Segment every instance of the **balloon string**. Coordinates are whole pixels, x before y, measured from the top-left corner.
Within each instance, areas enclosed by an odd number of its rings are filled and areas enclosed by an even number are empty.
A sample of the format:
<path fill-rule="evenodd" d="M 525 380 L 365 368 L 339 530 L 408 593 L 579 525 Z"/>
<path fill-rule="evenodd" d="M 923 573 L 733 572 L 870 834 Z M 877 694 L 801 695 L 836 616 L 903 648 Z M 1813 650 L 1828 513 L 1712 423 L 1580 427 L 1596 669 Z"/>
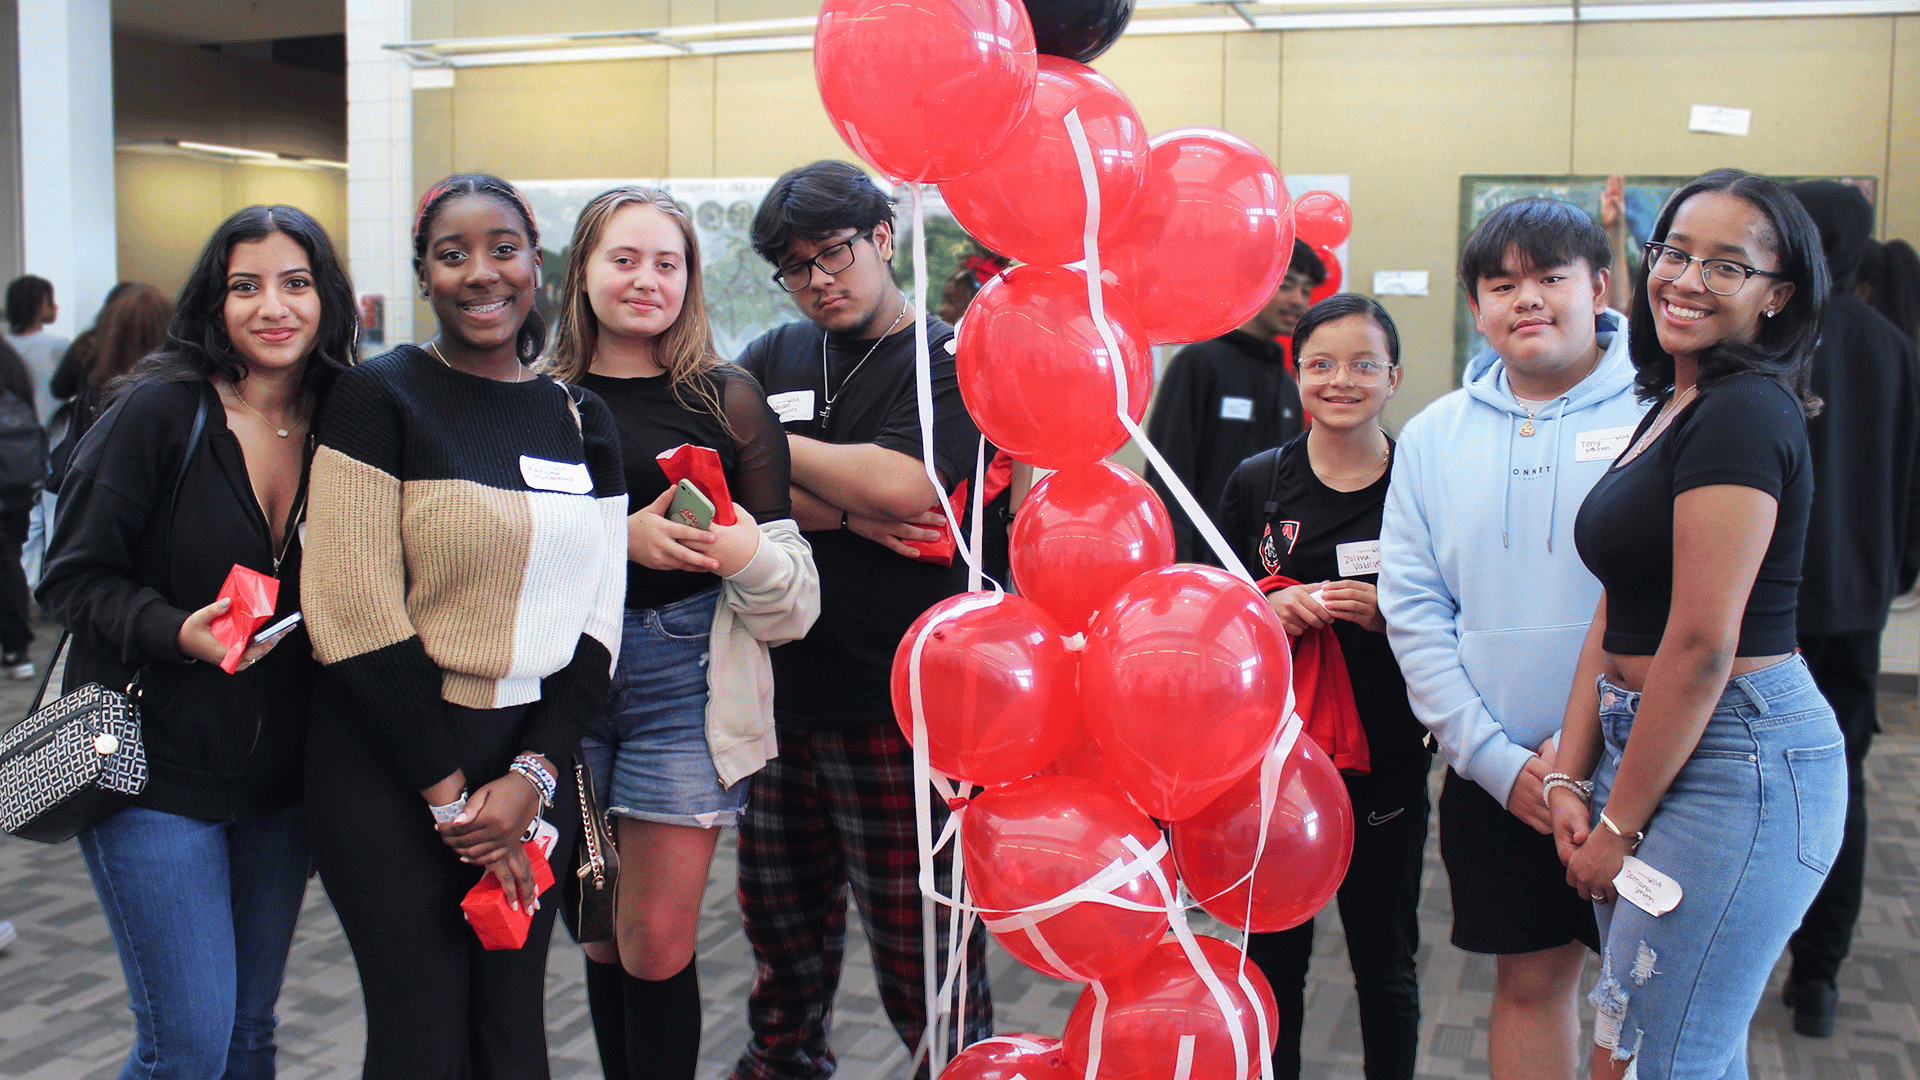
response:
<path fill-rule="evenodd" d="M 969 562 L 968 592 L 977 592 L 981 590 L 983 575 L 981 547 L 983 529 L 984 491 L 987 461 L 987 440 L 983 433 L 978 441 L 974 482 L 970 493 L 971 509 L 968 542 L 970 553 Z"/>
<path fill-rule="evenodd" d="M 1128 378 L 1117 339 L 1105 314 L 1098 235 L 1100 215 L 1100 195 L 1093 155 L 1076 107 L 1063 117 L 1077 159 L 1088 209 L 1083 236 L 1090 313 L 1099 332 L 1114 375 L 1116 391 L 1116 413 L 1121 424 L 1141 449 L 1218 559 L 1221 566 L 1250 584 L 1255 581 L 1187 487 L 1128 413 Z"/>
<path fill-rule="evenodd" d="M 1174 889 L 1156 861 L 1148 866 L 1148 872 L 1164 898 L 1171 929 L 1196 973 L 1215 1001 L 1226 1027 L 1234 1052 L 1236 1066 L 1233 1080 L 1249 1080 L 1250 1058 L 1243 1027 L 1236 1020 L 1239 1009 L 1205 955 L 1186 917 L 1184 906 L 1179 903 Z M 1121 838 L 1124 844 L 1139 850 L 1138 841 L 1129 834 Z M 1257 1009 L 1261 1007 L 1257 1000 L 1247 1003 Z"/>
<path fill-rule="evenodd" d="M 1109 1007 L 1109 996 L 1102 982 L 1097 979 L 1089 984 L 1095 998 L 1095 1004 L 1089 1026 L 1087 1061 L 1084 1080 L 1096 1080 L 1102 1056 L 1105 1023 Z"/>

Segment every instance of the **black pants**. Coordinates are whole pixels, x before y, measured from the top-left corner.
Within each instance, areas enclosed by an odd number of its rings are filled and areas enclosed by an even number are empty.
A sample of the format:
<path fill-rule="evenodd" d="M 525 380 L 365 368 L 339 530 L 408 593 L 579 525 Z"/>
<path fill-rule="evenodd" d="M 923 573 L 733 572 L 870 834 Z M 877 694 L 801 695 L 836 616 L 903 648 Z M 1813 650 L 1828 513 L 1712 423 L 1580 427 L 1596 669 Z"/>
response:
<path fill-rule="evenodd" d="M 29 528 L 30 507 L 22 507 L 0 512 L 0 648 L 9 653 L 23 652 L 33 639 L 30 621 L 30 598 L 22 560 L 23 548 Z"/>
<path fill-rule="evenodd" d="M 1881 655 L 1881 631 L 1839 635 L 1801 635 L 1800 645 L 1819 689 L 1835 712 L 1846 741 L 1848 797 L 1842 846 L 1821 889 L 1789 944 L 1792 981 L 1834 981 L 1848 950 L 1862 904 L 1867 823 L 1864 784 L 1864 762 L 1878 727 L 1876 705 L 1877 682 Z"/>
<path fill-rule="evenodd" d="M 317 867 L 352 948 L 360 976 L 368 1021 L 364 1080 L 544 1080 L 549 1076 L 544 1016 L 544 978 L 549 940 L 560 902 L 557 888 L 544 893 L 526 945 L 518 951 L 485 951 L 463 917 L 459 902 L 481 876 L 480 868 L 462 863 L 437 835 L 423 798 L 403 785 L 367 747 L 346 713 L 337 687 L 329 687 L 323 675 L 310 728 L 306 787 L 311 839 Z M 470 790 L 500 776 L 518 751 L 528 707 L 481 711 L 445 705 L 445 723 L 457 739 Z M 561 783 L 555 805 L 545 816 L 561 830 L 555 852 L 570 853 L 580 823 L 571 780 Z"/>
<path fill-rule="evenodd" d="M 1428 755 L 1422 754 L 1414 763 L 1391 774 L 1345 778 L 1354 813 L 1355 844 L 1349 870 L 1336 894 L 1357 990 L 1366 1080 L 1412 1080 L 1414 1070 L 1420 1011 L 1415 959 L 1419 941 L 1417 912 L 1430 805 L 1427 789 Z M 1314 924 L 1312 920 L 1285 932 L 1251 935 L 1247 954 L 1266 976 L 1275 994 L 1278 1014 L 1278 1039 L 1272 1059 L 1277 1080 L 1296 1080 L 1300 1075 L 1305 982 L 1312 950 Z"/>

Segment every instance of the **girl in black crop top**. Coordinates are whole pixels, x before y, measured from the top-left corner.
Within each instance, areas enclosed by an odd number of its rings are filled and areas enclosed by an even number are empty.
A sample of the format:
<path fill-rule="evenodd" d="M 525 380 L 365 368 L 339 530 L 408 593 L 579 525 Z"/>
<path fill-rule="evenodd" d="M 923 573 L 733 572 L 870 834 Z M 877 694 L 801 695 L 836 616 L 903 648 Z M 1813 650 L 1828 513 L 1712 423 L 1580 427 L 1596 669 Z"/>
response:
<path fill-rule="evenodd" d="M 630 500 L 626 611 L 615 681 L 603 711 L 589 719 L 582 755 L 621 854 L 614 940 L 586 943 L 591 1011 L 606 1077 L 693 1078 L 698 1057 L 701 1006 L 693 959 L 700 904 L 719 827 L 734 824 L 746 803 L 751 774 L 771 753 L 772 712 L 757 706 L 754 687 L 772 682 L 766 644 L 800 636 L 812 617 L 814 571 L 809 548 L 791 519 L 788 442 L 756 380 L 714 353 L 703 303 L 697 237 L 685 213 L 663 191 L 626 187 L 604 192 L 581 210 L 572 239 L 552 360 L 555 376 L 588 387 L 605 400 L 619 430 Z M 712 448 L 719 456 L 737 521 L 698 527 L 666 517 L 674 490 L 656 456 L 684 444 Z"/>
<path fill-rule="evenodd" d="M 1722 169 L 1683 185 L 1663 210 L 1642 264 L 1631 313 L 1630 350 L 1642 399 L 1656 403 L 1625 451 L 1590 493 L 1575 524 L 1578 550 L 1605 590 L 1584 647 L 1546 793 L 1569 882 L 1595 901 L 1604 941 L 1593 1076 L 1616 1079 L 1636 1059 L 1641 1077 L 1736 1073 L 1749 1022 L 1775 959 L 1813 897 L 1838 846 L 1845 793 L 1838 727 L 1794 649 L 1795 600 L 1812 483 L 1803 414 L 1819 405 L 1806 393 L 1808 367 L 1830 284 L 1815 227 L 1797 201 L 1772 181 Z M 1669 910 L 1616 880 L 1630 856 L 1678 884 L 1679 905 Z"/>

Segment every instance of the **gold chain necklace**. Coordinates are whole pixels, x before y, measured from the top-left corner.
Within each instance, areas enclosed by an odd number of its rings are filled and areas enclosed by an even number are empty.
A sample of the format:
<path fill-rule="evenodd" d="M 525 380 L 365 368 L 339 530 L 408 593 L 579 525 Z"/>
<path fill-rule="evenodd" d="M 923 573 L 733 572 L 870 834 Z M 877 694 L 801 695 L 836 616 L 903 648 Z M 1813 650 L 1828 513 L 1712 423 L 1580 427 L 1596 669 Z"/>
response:
<path fill-rule="evenodd" d="M 237 385 L 229 386 L 233 396 L 240 404 L 274 431 L 278 437 L 285 439 L 290 438 L 292 427 L 297 426 L 298 422 L 284 426 L 274 422 L 263 413 L 248 402 L 240 391 Z"/>
<path fill-rule="evenodd" d="M 1391 446 L 1382 455 L 1378 462 L 1362 472 L 1344 475 L 1323 473 L 1316 468 L 1314 472 L 1323 482 L 1330 481 L 1348 482 L 1373 477 L 1389 464 L 1391 453 Z M 1311 456 L 1308 462 L 1311 466 Z"/>
<path fill-rule="evenodd" d="M 426 342 L 426 349 L 432 353 L 440 362 L 450 370 L 466 372 L 454 367 L 441 353 L 433 339 Z M 516 377 L 512 382 L 517 384 L 526 380 L 529 372 L 523 363 L 520 367 Z"/>

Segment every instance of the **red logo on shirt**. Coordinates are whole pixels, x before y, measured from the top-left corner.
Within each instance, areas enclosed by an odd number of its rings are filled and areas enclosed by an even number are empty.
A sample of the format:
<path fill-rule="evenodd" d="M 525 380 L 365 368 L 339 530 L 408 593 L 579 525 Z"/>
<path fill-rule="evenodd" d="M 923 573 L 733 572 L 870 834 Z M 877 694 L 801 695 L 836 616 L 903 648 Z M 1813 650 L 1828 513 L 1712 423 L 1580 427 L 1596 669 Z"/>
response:
<path fill-rule="evenodd" d="M 1280 559 L 1271 522 L 1264 529 L 1260 545 L 1260 555 L 1263 566 L 1270 575 L 1280 572 Z M 1279 523 L 1280 529 L 1280 539 L 1286 543 L 1286 554 L 1291 554 L 1299 534 L 1300 523 L 1296 521 L 1284 521 Z"/>

